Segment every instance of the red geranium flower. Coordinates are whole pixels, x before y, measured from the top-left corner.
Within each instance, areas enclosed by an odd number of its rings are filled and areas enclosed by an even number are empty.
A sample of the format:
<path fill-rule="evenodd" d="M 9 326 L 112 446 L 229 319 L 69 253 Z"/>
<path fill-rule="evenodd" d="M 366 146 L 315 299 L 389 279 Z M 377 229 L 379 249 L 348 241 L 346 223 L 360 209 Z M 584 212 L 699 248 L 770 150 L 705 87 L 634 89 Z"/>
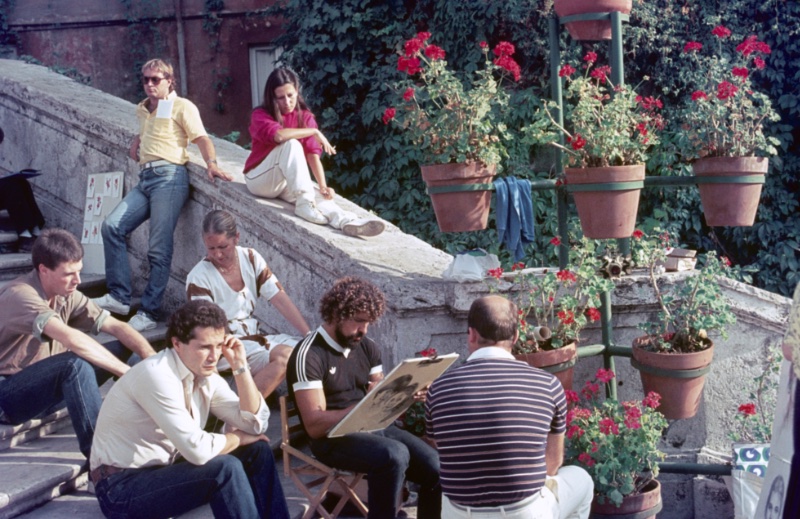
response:
<path fill-rule="evenodd" d="M 587 319 L 591 322 L 596 322 L 600 320 L 601 318 L 601 314 L 600 312 L 597 308 L 591 307 L 586 310 L 586 315 Z"/>
<path fill-rule="evenodd" d="M 727 81 L 723 81 L 718 85 L 717 90 L 717 97 L 721 100 L 725 100 L 734 96 L 738 90 L 738 87 L 731 83 Z"/>
<path fill-rule="evenodd" d="M 632 237 L 635 239 L 640 239 L 644 237 L 644 232 L 638 229 L 637 229 L 633 231 Z"/>
<path fill-rule="evenodd" d="M 424 45 L 424 41 L 417 38 L 413 38 L 405 42 L 404 46 L 405 56 L 410 57 L 416 55 L 420 51 Z"/>
<path fill-rule="evenodd" d="M 691 100 L 696 102 L 700 100 L 704 100 L 707 99 L 707 94 L 702 91 L 698 90 L 694 92 L 693 92 L 691 96 Z"/>
<path fill-rule="evenodd" d="M 418 32 L 416 38 L 423 42 L 427 40 L 431 37 L 431 33 L 429 32 Z"/>
<path fill-rule="evenodd" d="M 514 45 L 509 42 L 502 41 L 497 44 L 493 50 L 494 54 L 499 57 L 510 56 L 515 53 L 515 49 Z"/>
<path fill-rule="evenodd" d="M 437 351 L 435 348 L 431 347 L 418 352 L 416 353 L 419 355 L 423 357 L 429 358 L 436 357 L 437 353 Z"/>
<path fill-rule="evenodd" d="M 515 81 L 519 80 L 521 76 L 521 69 L 514 59 L 507 55 L 501 55 L 493 61 L 494 64 L 506 70 L 511 73 Z M 495 48 L 495 53 L 497 50 Z"/>
<path fill-rule="evenodd" d="M 730 259 L 726 256 L 722 256 L 720 259 L 720 260 L 725 267 L 731 267 L 732 265 L 732 263 Z"/>
<path fill-rule="evenodd" d="M 746 416 L 757 415 L 756 406 L 754 403 L 747 403 L 739 405 L 738 412 Z"/>
<path fill-rule="evenodd" d="M 441 48 L 435 45 L 428 45 L 424 52 L 426 56 L 432 60 L 443 59 L 445 58 L 445 51 Z"/>
<path fill-rule="evenodd" d="M 576 69 L 569 64 L 564 64 L 559 71 L 559 77 L 568 77 L 572 75 L 572 74 L 576 72 Z"/>
<path fill-rule="evenodd" d="M 402 98 L 406 101 L 410 101 L 413 99 L 415 92 L 413 87 L 408 87 L 404 93 Z"/>
<path fill-rule="evenodd" d="M 399 56 L 397 70 L 408 73 L 409 75 L 413 75 L 419 72 L 421 68 L 419 58 L 411 57 Z"/>
<path fill-rule="evenodd" d="M 660 406 L 660 402 L 661 396 L 656 392 L 650 391 L 642 401 L 642 404 L 648 407 L 655 409 Z"/>
<path fill-rule="evenodd" d="M 611 72 L 611 67 L 607 65 L 598 67 L 591 71 L 590 76 L 596 79 L 600 79 L 601 80 L 606 78 Z"/>
<path fill-rule="evenodd" d="M 567 325 L 575 323 L 574 316 L 574 312 L 567 310 L 559 311 L 557 315 L 562 324 Z"/>
<path fill-rule="evenodd" d="M 564 390 L 565 394 L 566 400 L 569 403 L 577 403 L 579 400 L 579 396 L 577 392 L 573 390 Z"/>
<path fill-rule="evenodd" d="M 579 134 L 575 134 L 574 136 L 568 138 L 568 141 L 572 148 L 577 151 L 581 149 L 586 145 L 587 141 Z"/>
<path fill-rule="evenodd" d="M 733 67 L 732 72 L 733 75 L 745 79 L 748 77 L 749 73 L 748 69 L 744 67 Z"/>
<path fill-rule="evenodd" d="M 497 279 L 500 279 L 504 273 L 502 268 L 499 267 L 494 269 L 490 269 L 487 273 L 488 275 Z"/>
<path fill-rule="evenodd" d="M 481 49 L 487 49 L 489 45 L 488 44 L 486 41 L 481 41 L 479 45 Z"/>
<path fill-rule="evenodd" d="M 569 426 L 566 432 L 566 437 L 571 439 L 575 437 L 579 438 L 580 437 L 586 432 L 578 426 L 576 425 L 572 425 L 570 426 Z"/>
<path fill-rule="evenodd" d="M 584 61 L 588 63 L 592 63 L 596 62 L 597 58 L 597 54 L 594 52 L 587 52 L 583 59 Z"/>
<path fill-rule="evenodd" d="M 595 378 L 601 382 L 605 383 L 609 382 L 616 377 L 613 371 L 609 369 L 599 368 L 596 373 Z"/>
<path fill-rule="evenodd" d="M 616 422 L 611 418 L 602 418 L 598 423 L 600 432 L 606 435 L 612 434 L 617 435 L 619 434 L 619 428 Z"/>
<path fill-rule="evenodd" d="M 551 239 L 549 243 L 554 246 L 558 246 L 561 245 L 561 241 L 559 237 L 556 236 Z"/>
<path fill-rule="evenodd" d="M 577 277 L 575 273 L 569 270 L 561 270 L 556 274 L 557 280 L 564 282 L 577 282 Z"/>
<path fill-rule="evenodd" d="M 722 39 L 723 38 L 729 37 L 731 35 L 731 31 L 727 28 L 722 25 L 718 25 L 712 30 L 712 34 L 717 37 Z"/>
<path fill-rule="evenodd" d="M 388 125 L 390 121 L 393 120 L 396 114 L 396 109 L 392 107 L 386 109 L 383 115 L 383 123 Z"/>
<path fill-rule="evenodd" d="M 698 42 L 691 41 L 686 43 L 683 52 L 686 53 L 702 50 L 703 46 L 702 44 Z"/>
<path fill-rule="evenodd" d="M 753 61 L 754 65 L 757 69 L 761 70 L 765 68 L 765 62 L 762 58 L 758 57 L 755 57 Z"/>
<path fill-rule="evenodd" d="M 578 461 L 582 463 L 588 467 L 591 467 L 596 464 L 596 461 L 592 458 L 590 454 L 583 452 L 578 457 Z"/>

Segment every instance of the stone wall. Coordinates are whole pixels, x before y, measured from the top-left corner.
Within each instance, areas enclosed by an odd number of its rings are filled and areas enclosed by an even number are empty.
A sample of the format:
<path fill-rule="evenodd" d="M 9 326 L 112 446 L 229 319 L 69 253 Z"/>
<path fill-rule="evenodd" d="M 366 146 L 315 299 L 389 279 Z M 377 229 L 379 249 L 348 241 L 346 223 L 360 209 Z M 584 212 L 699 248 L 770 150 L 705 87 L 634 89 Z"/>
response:
<path fill-rule="evenodd" d="M 370 335 L 383 345 L 386 368 L 430 345 L 442 352 L 464 352 L 465 318 L 472 299 L 486 292 L 482 283 L 460 284 L 445 281 L 440 277 L 452 257 L 388 224 L 387 232 L 373 239 L 352 239 L 329 227 L 312 225 L 295 217 L 285 202 L 253 199 L 244 186 L 241 171 L 247 150 L 215 139 L 221 167 L 237 176 L 232 183 L 208 182 L 198 150 L 191 146 L 192 192 L 176 231 L 176 252 L 165 305 L 167 311 L 183 302 L 186 272 L 204 255 L 199 226 L 203 215 L 211 208 L 227 208 L 238 216 L 243 244 L 261 251 L 311 325 L 318 324 L 317 300 L 336 278 L 350 274 L 367 278 L 386 291 L 388 303 L 387 314 L 370 329 Z M 125 170 L 127 189 L 136 184 L 137 165 L 126 157 L 136 126 L 132 104 L 75 82 L 43 68 L 14 61 L 0 60 L 0 124 L 7 136 L 0 149 L 0 169 L 37 168 L 44 173 L 32 181 L 50 226 L 60 226 L 80 234 L 86 174 Z M 663 446 L 673 460 L 695 461 L 702 447 L 724 452 L 730 449 L 727 434 L 738 406 L 748 398 L 743 384 L 757 374 L 757 363 L 769 345 L 778 343 L 784 330 L 790 300 L 743 284 L 724 281 L 726 294 L 733 302 L 738 319 L 727 340 L 717 340 L 714 364 L 705 387 L 704 404 L 696 417 L 672 423 Z M 656 310 L 645 276 L 633 275 L 620 280 L 612 297 L 615 344 L 628 346 L 639 333 L 636 326 Z M 667 506 L 659 518 L 692 518 L 696 510 L 730 508 L 730 502 L 719 505 L 716 491 L 694 491 L 711 487 L 697 484 L 691 476 L 662 476 Z M 130 258 L 136 281 L 135 292 L 140 292 L 147 275 L 147 224 L 131 235 Z M 616 358 L 620 398 L 631 399 L 642 396 L 639 377 L 626 358 Z M 289 331 L 288 324 L 265 303 L 258 310 L 258 316 L 274 330 Z M 577 366 L 576 385 L 589 377 L 603 362 L 597 357 L 584 359 Z M 585 343 L 600 342 L 599 328 L 586 330 Z M 336 201 L 345 209 L 361 214 L 365 211 L 339 197 Z M 684 273 L 668 275 L 671 281 L 680 282 Z"/>

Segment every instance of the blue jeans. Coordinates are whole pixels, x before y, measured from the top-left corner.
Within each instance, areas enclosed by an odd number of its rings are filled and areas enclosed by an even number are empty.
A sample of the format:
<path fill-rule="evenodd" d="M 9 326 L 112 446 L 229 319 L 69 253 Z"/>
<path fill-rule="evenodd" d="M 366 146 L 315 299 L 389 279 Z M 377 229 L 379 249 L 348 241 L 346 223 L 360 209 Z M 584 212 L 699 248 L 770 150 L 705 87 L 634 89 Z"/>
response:
<path fill-rule="evenodd" d="M 100 481 L 94 488 L 102 511 L 108 519 L 153 519 L 174 517 L 202 505 L 210 503 L 215 518 L 252 518 L 289 519 L 289 513 L 271 449 L 267 442 L 258 441 L 252 444 L 239 447 L 227 455 L 219 455 L 203 465 L 197 466 L 182 460 L 172 465 L 123 470 Z"/>
<path fill-rule="evenodd" d="M 311 450 L 320 461 L 335 468 L 367 474 L 369 519 L 386 519 L 395 517 L 397 504 L 404 478 L 421 485 L 418 496 L 418 519 L 439 518 L 441 511 L 441 489 L 439 481 L 439 459 L 437 451 L 415 435 L 392 425 L 382 431 L 370 433 L 357 433 L 335 438 L 311 439 Z"/>
<path fill-rule="evenodd" d="M 89 458 L 96 422 L 102 400 L 98 388 L 113 375 L 109 372 L 95 367 L 71 352 L 65 352 L 47 358 L 30 365 L 14 375 L 0 376 L 0 407 L 5 415 L 5 419 L 12 424 L 20 424 L 29 420 L 46 416 L 58 410 L 66 405 L 82 453 Z M 131 352 L 120 343 L 116 341 L 105 346 L 114 355 L 124 361 L 130 356 Z"/>
<path fill-rule="evenodd" d="M 189 195 L 189 182 L 187 168 L 177 165 L 166 165 L 146 169 L 140 172 L 140 181 L 105 219 L 102 226 L 102 235 L 104 243 L 106 278 L 109 293 L 122 304 L 130 304 L 132 295 L 131 284 L 131 272 L 127 254 L 126 237 L 150 218 L 149 250 L 148 255 L 150 276 L 141 301 L 141 310 L 153 319 L 157 319 L 170 274 L 173 251 L 173 235 L 182 207 Z"/>

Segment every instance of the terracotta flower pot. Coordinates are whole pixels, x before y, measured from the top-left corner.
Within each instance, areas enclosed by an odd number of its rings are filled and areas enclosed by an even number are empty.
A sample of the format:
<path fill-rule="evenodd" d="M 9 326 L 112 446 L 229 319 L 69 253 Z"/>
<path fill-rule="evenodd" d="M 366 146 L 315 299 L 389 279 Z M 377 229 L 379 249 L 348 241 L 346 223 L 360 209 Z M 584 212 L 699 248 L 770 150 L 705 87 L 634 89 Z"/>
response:
<path fill-rule="evenodd" d="M 645 174 L 645 165 L 633 165 L 602 168 L 565 168 L 568 189 L 574 197 L 583 232 L 586 237 L 594 239 L 627 238 L 631 236 L 635 227 L 641 190 Z"/>
<path fill-rule="evenodd" d="M 700 196 L 706 223 L 710 226 L 753 226 L 764 181 L 769 165 L 769 158 L 749 156 L 750 157 L 712 157 L 699 159 L 693 165 L 693 170 L 698 182 Z"/>
<path fill-rule="evenodd" d="M 657 480 L 653 480 L 646 485 L 641 493 L 624 497 L 621 506 L 618 507 L 614 504 L 610 502 L 599 504 L 596 499 L 593 501 L 591 509 L 592 517 L 598 518 L 629 517 L 635 517 L 638 519 L 654 519 L 657 513 L 661 511 L 662 505 L 660 490 L 660 484 Z M 648 515 L 649 511 L 653 513 Z"/>
<path fill-rule="evenodd" d="M 573 384 L 573 375 L 575 362 L 577 358 L 576 342 L 573 342 L 561 348 L 530 353 L 514 355 L 516 359 L 525 362 L 531 366 L 542 369 L 556 376 L 559 380 L 565 390 L 572 390 Z"/>
<path fill-rule="evenodd" d="M 632 9 L 632 0 L 554 0 L 554 10 L 559 18 L 590 13 L 602 13 L 618 11 L 628 15 Z M 572 38 L 576 40 L 606 40 L 611 39 L 611 24 L 609 20 L 593 20 L 566 23 L 566 27 Z"/>
<path fill-rule="evenodd" d="M 644 392 L 655 391 L 661 395 L 661 405 L 656 409 L 668 419 L 682 419 L 694 417 L 699 408 L 707 371 L 713 359 L 713 343 L 706 350 L 690 353 L 663 353 L 646 351 L 642 347 L 648 337 L 639 337 L 633 341 L 633 367 L 639 370 Z"/>
<path fill-rule="evenodd" d="M 492 194 L 491 183 L 496 171 L 495 165 L 488 166 L 475 162 L 466 163 L 423 165 L 421 169 L 423 179 L 426 183 L 440 231 L 452 232 L 482 230 L 487 227 Z"/>

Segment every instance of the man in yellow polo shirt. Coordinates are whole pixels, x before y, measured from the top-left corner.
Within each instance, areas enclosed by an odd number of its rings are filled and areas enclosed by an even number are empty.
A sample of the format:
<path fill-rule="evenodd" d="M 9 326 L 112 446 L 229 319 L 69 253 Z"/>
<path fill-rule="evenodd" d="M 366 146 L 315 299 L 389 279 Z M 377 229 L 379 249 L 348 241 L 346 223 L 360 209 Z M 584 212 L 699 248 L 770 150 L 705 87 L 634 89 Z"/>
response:
<path fill-rule="evenodd" d="M 142 297 L 140 310 L 128 323 L 138 331 L 155 328 L 169 276 L 173 251 L 173 235 L 181 209 L 189 194 L 189 179 L 185 165 L 189 159 L 187 149 L 189 142 L 197 145 L 207 165 L 208 178 L 212 183 L 216 177 L 229 182 L 233 177 L 219 169 L 213 144 L 207 135 L 196 106 L 188 100 L 177 96 L 172 65 L 162 60 L 153 58 L 142 67 L 142 82 L 147 98 L 138 105 L 136 114 L 139 121 L 139 132 L 130 146 L 130 157 L 140 164 L 139 182 L 107 217 L 102 225 L 108 294 L 94 300 L 97 305 L 116 314 L 126 315 L 130 312 L 131 292 L 131 274 L 127 254 L 126 237 L 143 223 L 150 218 L 149 253 L 150 276 Z"/>

